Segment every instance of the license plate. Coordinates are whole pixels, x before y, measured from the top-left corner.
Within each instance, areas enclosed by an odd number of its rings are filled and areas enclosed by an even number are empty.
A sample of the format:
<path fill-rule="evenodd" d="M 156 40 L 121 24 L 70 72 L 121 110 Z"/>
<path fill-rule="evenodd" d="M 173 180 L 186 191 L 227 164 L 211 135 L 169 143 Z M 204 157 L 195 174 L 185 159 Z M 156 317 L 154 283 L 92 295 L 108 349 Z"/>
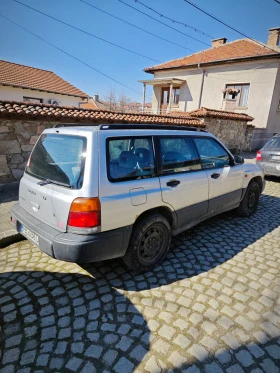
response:
<path fill-rule="evenodd" d="M 280 160 L 280 155 L 271 155 L 271 159 L 276 160 Z"/>
<path fill-rule="evenodd" d="M 37 235 L 25 226 L 23 225 L 21 225 L 19 231 L 21 233 L 27 238 L 33 242 L 37 245 L 39 245 L 39 239 L 38 235 Z"/>

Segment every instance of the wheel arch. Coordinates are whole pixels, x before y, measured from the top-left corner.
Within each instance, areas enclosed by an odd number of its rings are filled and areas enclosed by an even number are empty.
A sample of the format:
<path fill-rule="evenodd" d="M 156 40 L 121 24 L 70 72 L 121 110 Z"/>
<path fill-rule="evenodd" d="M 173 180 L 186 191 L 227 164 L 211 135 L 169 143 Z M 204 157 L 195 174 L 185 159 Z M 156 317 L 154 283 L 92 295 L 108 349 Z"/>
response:
<path fill-rule="evenodd" d="M 171 231 L 175 230 L 177 225 L 177 220 L 176 213 L 169 208 L 165 206 L 158 206 L 160 207 L 153 208 L 145 211 L 138 216 L 134 223 L 134 225 L 140 220 L 145 219 L 146 216 L 157 213 L 160 214 L 166 218 L 170 225 Z"/>
<path fill-rule="evenodd" d="M 248 186 L 253 182 L 256 182 L 258 185 L 260 189 L 260 194 L 263 190 L 263 181 L 261 177 L 262 176 L 256 176 L 252 178 L 249 183 Z"/>

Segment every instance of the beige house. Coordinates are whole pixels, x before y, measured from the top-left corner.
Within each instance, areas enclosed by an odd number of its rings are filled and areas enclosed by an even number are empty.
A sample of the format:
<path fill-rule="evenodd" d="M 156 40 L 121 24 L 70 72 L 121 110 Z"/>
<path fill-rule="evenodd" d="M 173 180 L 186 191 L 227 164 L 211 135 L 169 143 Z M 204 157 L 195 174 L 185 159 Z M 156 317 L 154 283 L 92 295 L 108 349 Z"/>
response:
<path fill-rule="evenodd" d="M 49 71 L 0 60 L 0 100 L 7 101 L 26 102 L 50 104 L 58 106 L 70 106 L 79 107 L 88 101 L 89 96 L 71 84 L 55 74 L 51 71 Z"/>
<path fill-rule="evenodd" d="M 143 106 L 145 102 L 146 86 L 153 85 L 153 102 L 152 109 L 153 113 L 162 113 L 175 111 L 180 112 L 191 112 L 200 108 L 205 107 L 218 110 L 235 111 L 239 113 L 245 113 L 255 118 L 254 122 L 255 130 L 252 140 L 251 149 L 257 148 L 275 133 L 280 132 L 280 49 L 279 44 L 280 28 L 269 29 L 269 35 L 267 45 L 250 39 L 242 39 L 227 43 L 225 38 L 212 40 L 212 48 L 188 56 L 143 69 L 148 73 L 154 75 L 153 79 L 140 81 L 143 85 Z"/>

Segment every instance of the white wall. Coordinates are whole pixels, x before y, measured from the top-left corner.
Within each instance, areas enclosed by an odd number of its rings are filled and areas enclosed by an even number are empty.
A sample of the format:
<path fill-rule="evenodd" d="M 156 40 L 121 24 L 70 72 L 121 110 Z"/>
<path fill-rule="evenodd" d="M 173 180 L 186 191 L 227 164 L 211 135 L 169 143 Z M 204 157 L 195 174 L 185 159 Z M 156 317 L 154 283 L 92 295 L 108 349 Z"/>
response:
<path fill-rule="evenodd" d="M 280 61 L 279 64 L 278 71 L 275 83 L 273 97 L 271 102 L 270 111 L 268 119 L 268 125 L 267 125 L 269 133 L 280 133 L 280 106 L 279 108 L 280 102 Z"/>
<path fill-rule="evenodd" d="M 222 109 L 223 95 L 222 91 L 226 84 L 249 83 L 250 88 L 247 108 L 236 109 L 237 112 L 245 113 L 254 117 L 255 119 L 253 123 L 257 128 L 266 128 L 268 121 L 277 72 L 279 65 L 278 60 L 264 60 L 261 62 L 252 62 L 228 64 L 204 68 L 205 74 L 201 105 L 208 108 L 218 109 Z M 176 78 L 185 80 L 187 82 L 181 86 L 180 96 L 179 111 L 189 111 L 198 109 L 201 84 L 201 72 L 198 68 L 185 70 L 173 70 L 155 73 L 154 78 Z M 156 100 L 160 98 L 161 87 L 155 87 L 155 93 L 153 97 L 153 107 L 154 113 L 159 108 Z"/>
<path fill-rule="evenodd" d="M 34 90 L 5 86 L 0 85 L 0 100 L 19 101 L 23 101 L 23 97 L 31 97 L 43 99 L 43 103 L 49 103 L 49 99 L 55 99 L 61 102 L 61 106 L 72 106 L 79 107 L 79 102 L 83 101 L 80 97 L 68 96 L 59 94 L 44 92 Z"/>

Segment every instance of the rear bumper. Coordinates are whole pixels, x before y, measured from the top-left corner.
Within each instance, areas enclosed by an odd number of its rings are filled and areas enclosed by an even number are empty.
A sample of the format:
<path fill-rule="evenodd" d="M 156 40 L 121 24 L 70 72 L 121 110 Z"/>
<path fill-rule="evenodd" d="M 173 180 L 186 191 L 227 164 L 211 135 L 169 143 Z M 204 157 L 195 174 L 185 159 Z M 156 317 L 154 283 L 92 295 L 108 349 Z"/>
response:
<path fill-rule="evenodd" d="M 41 250 L 52 257 L 64 261 L 80 263 L 91 262 L 114 258 L 123 256 L 126 251 L 132 230 L 132 226 L 128 226 L 113 230 L 89 235 L 81 235 L 65 232 L 61 232 L 40 221 L 28 213 L 17 203 L 11 208 L 11 215 L 13 219 L 13 224 L 19 233 L 25 236 Z M 21 232 L 22 224 L 38 237 L 38 242 L 36 237 L 32 238 L 32 234 L 28 237 Z"/>
<path fill-rule="evenodd" d="M 280 163 L 266 162 L 257 162 L 258 165 L 261 166 L 264 171 L 264 173 L 265 175 L 280 176 Z"/>

